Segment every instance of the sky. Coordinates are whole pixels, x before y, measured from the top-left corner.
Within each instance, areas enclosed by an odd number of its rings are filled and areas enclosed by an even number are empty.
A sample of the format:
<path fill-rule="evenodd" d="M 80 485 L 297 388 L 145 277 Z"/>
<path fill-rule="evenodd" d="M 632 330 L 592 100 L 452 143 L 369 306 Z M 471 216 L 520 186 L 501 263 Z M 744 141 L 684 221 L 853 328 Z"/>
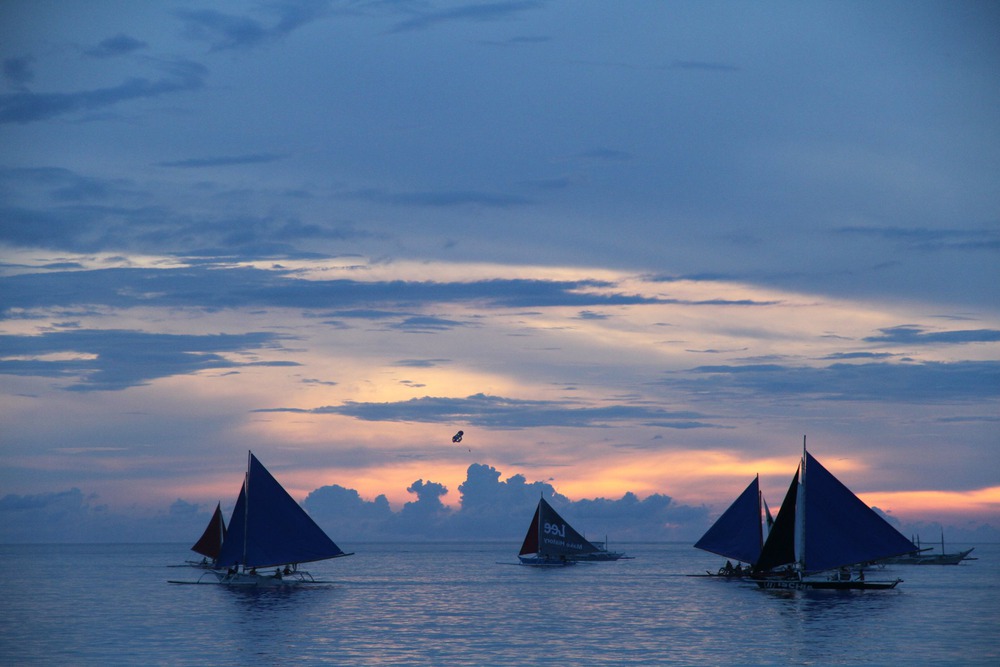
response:
<path fill-rule="evenodd" d="M 696 539 L 757 474 L 770 505 L 779 506 L 808 436 L 809 451 L 859 496 L 905 530 L 1000 541 L 1000 78 L 1000 5 L 994 2 L 439 2 L 335 1 L 88 3 L 5 0 L 0 18 L 0 541 L 194 541 L 217 503 L 231 510 L 251 451 L 339 541 L 390 536 L 519 538 L 541 493 L 582 533 L 621 539 Z"/>

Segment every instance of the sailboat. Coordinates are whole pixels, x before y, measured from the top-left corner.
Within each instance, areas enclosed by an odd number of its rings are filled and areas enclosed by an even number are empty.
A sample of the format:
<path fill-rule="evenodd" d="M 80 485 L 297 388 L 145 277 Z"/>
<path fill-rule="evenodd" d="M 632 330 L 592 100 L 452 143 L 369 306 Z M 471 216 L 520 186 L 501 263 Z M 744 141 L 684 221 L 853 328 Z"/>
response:
<path fill-rule="evenodd" d="M 759 487 L 759 475 L 755 477 L 748 486 L 695 544 L 694 547 L 737 561 L 735 568 L 730 561 L 716 573 L 708 572 L 708 576 L 721 576 L 727 578 L 749 576 L 751 571 L 750 565 L 756 562 L 760 555 L 766 534 L 765 529 L 769 530 L 773 522 L 768 508 Z M 766 523 L 762 521 L 762 513 L 766 518 Z"/>
<path fill-rule="evenodd" d="M 879 560 L 876 564 L 885 565 L 911 564 L 922 565 L 932 564 L 939 565 L 954 565 L 966 560 L 977 560 L 969 555 L 975 547 L 952 553 L 946 553 L 942 529 L 941 538 L 941 553 L 933 553 L 933 547 L 921 547 L 919 534 L 914 541 L 917 550 L 903 555 Z"/>
<path fill-rule="evenodd" d="M 206 574 L 196 582 L 170 582 L 175 583 L 214 583 L 231 586 L 280 586 L 313 583 L 321 583 L 306 571 L 298 569 L 300 564 L 353 555 L 339 548 L 250 452 L 248 456 L 248 469 L 229 522 L 228 531 L 217 558 L 220 569 L 212 571 L 215 581 L 204 581 Z M 257 573 L 266 568 L 275 568 L 273 572 Z"/>
<path fill-rule="evenodd" d="M 227 532 L 225 523 L 221 508 L 221 503 L 219 503 L 203 533 L 196 543 L 190 549 L 203 556 L 202 561 L 187 561 L 190 565 L 197 567 L 212 568 L 217 567 L 219 554 Z"/>
<path fill-rule="evenodd" d="M 753 581 L 763 588 L 860 590 L 893 588 L 903 580 L 880 581 L 865 580 L 863 567 L 865 563 L 911 552 L 915 545 L 870 508 L 817 461 L 806 449 L 804 439 L 802 459 L 779 511 L 773 527 L 753 567 Z M 851 574 L 851 567 L 860 567 L 856 577 Z"/>
<path fill-rule="evenodd" d="M 612 552 L 590 542 L 565 521 L 544 498 L 540 498 L 533 517 L 519 552 L 519 560 L 522 565 L 545 566 L 562 566 L 571 565 L 579 561 L 610 561 L 628 557 L 619 552 Z"/>

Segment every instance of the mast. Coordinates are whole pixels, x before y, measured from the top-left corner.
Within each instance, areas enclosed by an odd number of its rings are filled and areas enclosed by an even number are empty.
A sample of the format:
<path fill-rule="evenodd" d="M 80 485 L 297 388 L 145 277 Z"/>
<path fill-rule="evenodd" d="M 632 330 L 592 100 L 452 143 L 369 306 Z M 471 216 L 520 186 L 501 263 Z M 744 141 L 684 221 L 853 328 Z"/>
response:
<path fill-rule="evenodd" d="M 807 477 L 806 464 L 806 436 L 803 435 L 803 451 L 801 463 L 801 475 L 797 489 L 796 500 L 797 507 L 795 516 L 794 545 L 794 554 L 797 567 L 800 572 L 804 571 L 806 566 L 805 560 L 806 518 L 806 481 Z"/>
<path fill-rule="evenodd" d="M 219 500 L 217 504 L 217 512 L 220 519 L 219 524 L 219 548 L 221 551 L 221 544 L 225 541 L 226 531 L 226 525 L 221 513 L 221 500 Z M 216 561 L 218 557 L 218 553 L 216 559 Z"/>
<path fill-rule="evenodd" d="M 246 501 L 244 514 L 243 539 L 243 556 L 242 560 L 244 569 L 246 572 L 247 552 L 247 542 L 249 507 L 250 502 L 249 486 L 251 459 L 252 453 L 248 449 L 247 469 L 244 485 Z"/>
<path fill-rule="evenodd" d="M 762 549 L 764 543 L 763 518 L 763 495 L 759 485 L 759 473 L 755 475 L 757 486 L 758 505 L 757 520 L 758 518 L 757 524 L 759 543 Z"/>

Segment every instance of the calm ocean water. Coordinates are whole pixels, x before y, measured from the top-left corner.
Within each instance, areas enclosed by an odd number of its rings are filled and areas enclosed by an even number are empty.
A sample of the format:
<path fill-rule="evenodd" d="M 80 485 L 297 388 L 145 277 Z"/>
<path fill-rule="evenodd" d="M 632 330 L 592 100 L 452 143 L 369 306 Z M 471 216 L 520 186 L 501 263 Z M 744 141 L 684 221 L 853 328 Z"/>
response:
<path fill-rule="evenodd" d="M 939 664 L 1000 665 L 1000 545 L 976 545 L 977 560 L 957 566 L 898 566 L 883 573 L 905 579 L 896 590 L 859 592 L 771 592 L 743 584 L 683 576 L 717 568 L 723 560 L 683 544 L 618 544 L 637 559 L 544 570 L 496 563 L 514 563 L 518 544 L 376 544 L 341 544 L 358 555 L 310 566 L 311 571 L 335 582 L 323 587 L 258 592 L 166 584 L 167 579 L 197 579 L 197 570 L 166 567 L 192 556 L 185 545 L 0 545 L 0 566 L 8 574 L 0 610 L 0 665 L 534 665 Z"/>

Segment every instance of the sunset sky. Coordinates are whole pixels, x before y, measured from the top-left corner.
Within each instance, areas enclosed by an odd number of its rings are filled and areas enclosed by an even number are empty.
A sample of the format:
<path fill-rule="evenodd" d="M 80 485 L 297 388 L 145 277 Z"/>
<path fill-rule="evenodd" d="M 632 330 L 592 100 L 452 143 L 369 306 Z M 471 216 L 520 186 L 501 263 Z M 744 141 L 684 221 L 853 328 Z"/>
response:
<path fill-rule="evenodd" d="M 59 519 L 66 503 L 124 518 L 232 506 L 251 449 L 299 501 L 327 485 L 355 490 L 366 503 L 384 494 L 395 511 L 426 493 L 455 511 L 471 465 L 489 466 L 504 479 L 544 482 L 572 501 L 663 495 L 702 514 L 673 518 L 697 534 L 759 474 L 766 498 L 777 509 L 808 436 L 809 450 L 864 500 L 904 522 L 1000 531 L 1000 5 L 993 2 L 325 2 L 60 2 L 4 0 L 0 8 L 0 515 L 9 526 Z"/>

